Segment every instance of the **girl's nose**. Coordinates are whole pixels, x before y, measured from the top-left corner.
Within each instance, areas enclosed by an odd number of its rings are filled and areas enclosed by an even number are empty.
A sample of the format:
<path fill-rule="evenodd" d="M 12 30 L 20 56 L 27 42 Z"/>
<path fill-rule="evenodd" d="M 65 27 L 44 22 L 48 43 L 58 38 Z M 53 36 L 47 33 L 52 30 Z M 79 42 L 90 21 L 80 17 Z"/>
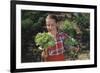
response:
<path fill-rule="evenodd" d="M 50 26 L 50 30 L 52 28 L 51 24 Z"/>

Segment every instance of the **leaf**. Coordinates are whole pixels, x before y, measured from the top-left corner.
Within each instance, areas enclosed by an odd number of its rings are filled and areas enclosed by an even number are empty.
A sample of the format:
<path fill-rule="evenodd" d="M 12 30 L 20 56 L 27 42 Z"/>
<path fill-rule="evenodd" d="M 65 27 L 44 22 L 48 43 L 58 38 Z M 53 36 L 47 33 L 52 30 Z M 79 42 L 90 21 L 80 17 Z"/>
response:
<path fill-rule="evenodd" d="M 35 38 L 35 40 L 36 44 L 41 46 L 46 49 L 47 48 L 51 46 L 51 47 L 55 45 L 55 42 L 52 36 L 49 34 L 45 32 L 41 33 L 38 33 Z"/>

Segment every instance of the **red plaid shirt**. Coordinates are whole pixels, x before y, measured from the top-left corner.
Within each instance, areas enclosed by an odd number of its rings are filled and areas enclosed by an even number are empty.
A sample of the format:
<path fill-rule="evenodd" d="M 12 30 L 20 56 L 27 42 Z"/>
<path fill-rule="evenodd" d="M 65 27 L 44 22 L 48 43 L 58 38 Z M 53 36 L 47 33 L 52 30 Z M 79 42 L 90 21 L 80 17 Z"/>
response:
<path fill-rule="evenodd" d="M 56 45 L 52 47 L 49 47 L 48 50 L 48 54 L 47 61 L 59 61 L 64 60 L 64 47 L 63 43 L 64 39 L 68 37 L 68 35 L 64 33 L 58 33 L 56 37 L 56 42 L 55 40 Z"/>

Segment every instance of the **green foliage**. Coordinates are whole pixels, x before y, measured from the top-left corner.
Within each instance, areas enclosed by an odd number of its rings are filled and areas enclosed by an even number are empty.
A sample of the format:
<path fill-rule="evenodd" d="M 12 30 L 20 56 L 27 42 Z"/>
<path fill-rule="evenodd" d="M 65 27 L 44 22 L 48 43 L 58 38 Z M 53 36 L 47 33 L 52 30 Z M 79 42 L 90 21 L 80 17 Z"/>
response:
<path fill-rule="evenodd" d="M 72 48 L 71 48 L 67 51 L 67 55 L 68 55 L 70 60 L 74 60 L 78 58 L 79 52 L 76 51 L 74 47 Z"/>
<path fill-rule="evenodd" d="M 29 28 L 32 24 L 32 20 L 29 18 L 25 19 L 22 21 L 22 28 L 25 29 Z"/>
<path fill-rule="evenodd" d="M 77 13 L 77 17 L 76 15 L 74 19 L 78 24 L 78 25 L 82 26 L 84 28 L 89 28 L 90 20 L 90 14 L 88 13 Z"/>
<path fill-rule="evenodd" d="M 69 37 L 68 39 L 64 40 L 64 45 L 73 46 L 78 45 L 78 41 L 76 39 Z"/>
<path fill-rule="evenodd" d="M 38 45 L 42 47 L 44 49 L 48 49 L 46 48 L 51 47 L 55 45 L 55 42 L 53 38 L 50 34 L 43 32 L 45 33 L 38 33 L 35 38 L 36 45 Z"/>
<path fill-rule="evenodd" d="M 64 44 L 65 46 L 69 46 L 69 50 L 68 48 L 66 55 L 67 53 L 67 56 L 71 57 L 69 58 L 73 60 L 77 58 L 78 54 L 78 52 L 74 49 L 78 47 L 77 46 L 79 43 L 76 39 L 69 37 L 69 38 L 64 40 Z"/>
<path fill-rule="evenodd" d="M 60 30 L 66 33 L 72 37 L 75 37 L 76 33 L 74 26 L 74 25 L 75 24 L 70 21 L 66 19 L 61 26 Z"/>

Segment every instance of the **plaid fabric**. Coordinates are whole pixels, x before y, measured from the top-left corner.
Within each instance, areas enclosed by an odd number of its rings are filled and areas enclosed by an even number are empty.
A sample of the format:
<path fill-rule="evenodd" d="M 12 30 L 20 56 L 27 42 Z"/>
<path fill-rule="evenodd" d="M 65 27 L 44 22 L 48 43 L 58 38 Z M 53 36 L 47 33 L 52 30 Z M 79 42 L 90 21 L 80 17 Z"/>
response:
<path fill-rule="evenodd" d="M 48 50 L 48 55 L 50 56 L 59 55 L 64 53 L 64 47 L 63 42 L 66 37 L 67 39 L 67 34 L 63 33 L 58 33 L 56 37 L 56 42 L 55 40 L 56 45 L 53 47 L 49 47 Z"/>

